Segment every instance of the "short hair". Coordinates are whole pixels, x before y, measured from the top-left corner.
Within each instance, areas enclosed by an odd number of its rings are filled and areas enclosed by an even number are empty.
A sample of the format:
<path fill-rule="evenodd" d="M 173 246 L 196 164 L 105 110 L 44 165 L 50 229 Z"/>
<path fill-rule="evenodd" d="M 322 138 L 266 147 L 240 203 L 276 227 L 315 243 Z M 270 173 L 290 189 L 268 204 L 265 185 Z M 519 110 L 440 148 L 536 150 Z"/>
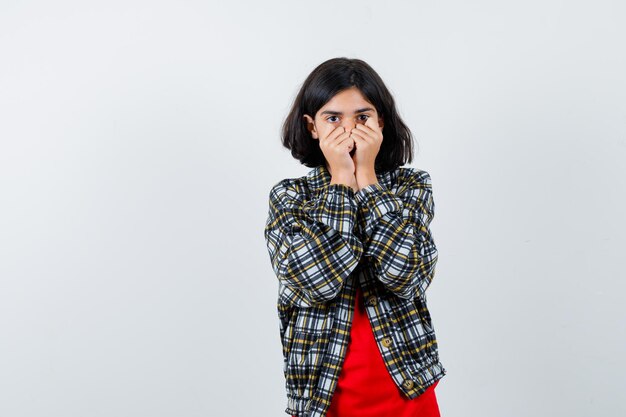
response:
<path fill-rule="evenodd" d="M 393 170 L 413 160 L 413 140 L 411 132 L 398 114 L 393 96 L 375 70 L 363 60 L 343 57 L 336 57 L 323 62 L 311 72 L 302 85 L 282 126 L 282 145 L 291 151 L 292 156 L 308 167 L 316 167 L 325 164 L 325 158 L 319 145 L 319 140 L 312 138 L 303 114 L 309 114 L 314 118 L 318 111 L 336 94 L 351 87 L 357 87 L 366 99 L 375 107 L 378 114 L 383 120 L 383 140 L 375 162 L 375 172 Z"/>

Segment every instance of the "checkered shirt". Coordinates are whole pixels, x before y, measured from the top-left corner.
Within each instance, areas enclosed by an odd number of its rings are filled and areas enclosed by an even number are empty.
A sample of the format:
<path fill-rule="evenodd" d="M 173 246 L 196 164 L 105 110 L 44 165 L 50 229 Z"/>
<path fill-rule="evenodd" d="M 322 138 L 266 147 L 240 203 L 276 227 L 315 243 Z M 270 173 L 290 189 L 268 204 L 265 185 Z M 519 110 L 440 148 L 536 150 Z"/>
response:
<path fill-rule="evenodd" d="M 408 167 L 377 173 L 378 183 L 368 185 L 356 192 L 346 184 L 330 184 L 331 176 L 325 165 L 314 168 L 305 176 L 285 179 L 275 184 L 269 192 L 269 211 L 264 233 L 273 270 L 278 280 L 278 296 L 277 307 L 284 362 L 284 372 L 287 397 L 286 413 L 300 417 L 324 417 L 329 407 L 347 350 L 357 287 L 362 290 L 369 319 L 381 355 L 389 373 L 402 395 L 412 399 L 420 395 L 431 385 L 445 375 L 446 371 L 439 359 L 437 342 L 433 325 L 426 303 L 426 291 L 433 279 L 438 253 L 429 226 L 434 214 L 431 179 L 426 171 Z"/>

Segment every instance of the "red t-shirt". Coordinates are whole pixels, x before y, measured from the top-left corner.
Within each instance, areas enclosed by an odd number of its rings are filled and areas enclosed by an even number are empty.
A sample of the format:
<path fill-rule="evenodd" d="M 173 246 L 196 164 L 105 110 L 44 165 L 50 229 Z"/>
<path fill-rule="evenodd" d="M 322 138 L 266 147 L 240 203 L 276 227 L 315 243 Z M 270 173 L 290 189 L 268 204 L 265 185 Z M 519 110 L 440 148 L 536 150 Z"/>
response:
<path fill-rule="evenodd" d="M 406 398 L 397 387 L 388 372 L 377 345 L 363 302 L 362 290 L 358 287 L 355 304 L 355 311 L 346 356 L 328 412 L 325 417 L 441 417 L 434 389 L 439 381 L 433 384 L 421 395 L 413 399 Z"/>

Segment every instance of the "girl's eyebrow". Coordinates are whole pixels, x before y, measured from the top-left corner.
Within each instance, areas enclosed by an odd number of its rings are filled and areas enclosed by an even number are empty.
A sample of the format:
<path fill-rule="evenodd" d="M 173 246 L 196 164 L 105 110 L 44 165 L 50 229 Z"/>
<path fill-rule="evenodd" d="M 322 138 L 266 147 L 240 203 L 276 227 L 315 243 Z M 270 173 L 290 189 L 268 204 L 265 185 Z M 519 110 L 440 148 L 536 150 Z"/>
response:
<path fill-rule="evenodd" d="M 329 110 L 324 110 L 320 115 L 328 114 L 333 115 L 343 115 L 343 113 L 341 112 Z M 374 109 L 370 107 L 366 107 L 364 108 L 358 109 L 353 113 L 360 113 L 368 111 L 373 111 Z"/>

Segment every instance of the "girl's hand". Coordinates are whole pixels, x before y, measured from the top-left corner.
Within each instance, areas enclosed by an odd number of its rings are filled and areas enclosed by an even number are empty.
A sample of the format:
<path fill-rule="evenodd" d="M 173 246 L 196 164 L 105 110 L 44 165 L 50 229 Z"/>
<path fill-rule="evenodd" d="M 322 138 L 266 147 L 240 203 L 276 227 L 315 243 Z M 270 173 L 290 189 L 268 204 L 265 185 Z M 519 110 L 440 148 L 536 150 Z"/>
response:
<path fill-rule="evenodd" d="M 382 130 L 377 121 L 373 118 L 368 118 L 364 124 L 357 124 L 355 128 L 351 129 L 350 136 L 354 141 L 356 149 L 352 158 L 355 166 L 355 175 L 359 186 L 362 187 L 377 182 L 375 170 L 375 160 L 381 146 L 383 138 Z"/>
<path fill-rule="evenodd" d="M 320 147 L 330 168 L 333 183 L 339 182 L 350 186 L 356 191 L 358 191 L 355 174 L 355 166 L 354 162 L 350 156 L 350 151 L 354 150 L 354 140 L 350 136 L 350 132 L 345 130 L 344 126 L 338 126 L 325 137 L 320 139 Z"/>

